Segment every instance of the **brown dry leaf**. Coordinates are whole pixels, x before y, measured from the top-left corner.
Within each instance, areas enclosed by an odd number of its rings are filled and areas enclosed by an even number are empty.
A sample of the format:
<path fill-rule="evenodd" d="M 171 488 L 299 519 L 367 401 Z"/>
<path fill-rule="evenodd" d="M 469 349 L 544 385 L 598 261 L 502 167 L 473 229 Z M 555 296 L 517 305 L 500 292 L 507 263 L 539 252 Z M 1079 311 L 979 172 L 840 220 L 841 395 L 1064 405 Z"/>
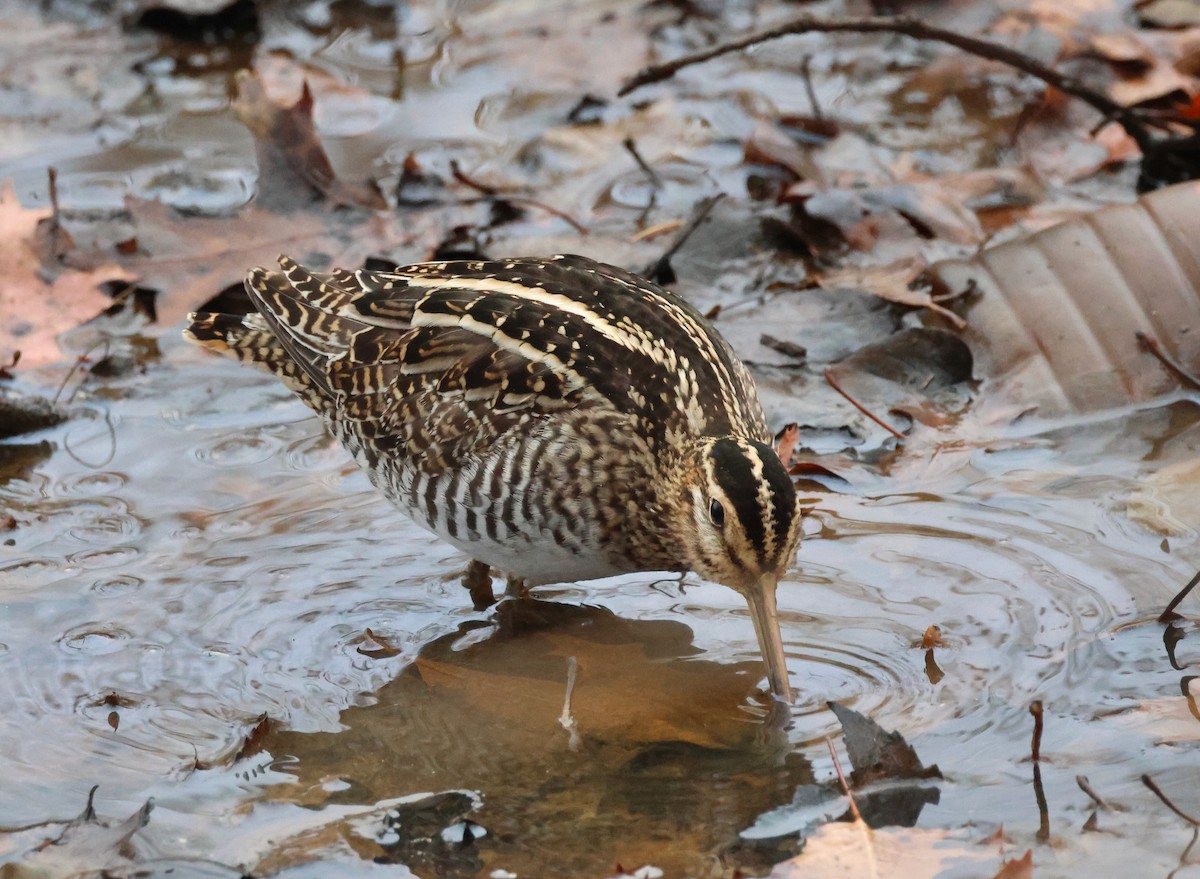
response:
<path fill-rule="evenodd" d="M 861 290 L 891 302 L 912 307 L 921 307 L 929 309 L 944 317 L 960 329 L 966 325 L 962 318 L 935 302 L 929 289 L 912 289 L 909 285 L 921 275 L 925 268 L 924 259 L 913 257 L 885 265 L 866 268 L 849 268 L 827 272 L 818 278 L 819 285 L 827 289 L 848 288 Z"/>
<path fill-rule="evenodd" d="M 0 183 L 0 266 L 4 267 L 0 280 L 0 359 L 9 360 L 13 352 L 20 350 L 22 366 L 40 365 L 62 359 L 63 353 L 56 341 L 60 334 L 91 319 L 112 304 L 112 299 L 99 288 L 106 281 L 131 281 L 134 277 L 119 266 L 105 265 L 89 271 L 64 270 L 50 282 L 46 282 L 35 244 L 38 222 L 50 215 L 50 210 L 27 210 L 19 204 L 10 179 Z"/>
<path fill-rule="evenodd" d="M 1032 851 L 1030 848 L 1020 860 L 1007 861 L 996 874 L 994 879 L 1032 879 L 1033 874 Z"/>
<path fill-rule="evenodd" d="M 1195 81 L 1181 73 L 1167 60 L 1159 59 L 1143 71 L 1129 71 L 1123 66 L 1117 67 L 1117 76 L 1108 88 L 1109 96 L 1116 102 L 1125 106 L 1132 106 L 1157 100 L 1173 95 L 1187 97 L 1196 89 Z"/>
<path fill-rule="evenodd" d="M 792 172 L 801 181 L 822 181 L 824 176 L 819 166 L 808 150 L 802 148 L 799 144 L 777 125 L 766 120 L 760 120 L 752 131 L 745 144 L 744 153 L 744 161 L 748 163 L 776 165 Z"/>
<path fill-rule="evenodd" d="M 924 649 L 928 649 L 943 646 L 944 642 L 941 628 L 936 625 L 930 625 L 923 634 L 920 646 Z"/>
<path fill-rule="evenodd" d="M 1092 35 L 1089 42 L 1089 51 L 1097 56 L 1113 63 L 1128 64 L 1140 64 L 1148 67 L 1155 63 L 1155 56 L 1152 50 L 1141 40 L 1130 31 Z"/>
<path fill-rule="evenodd" d="M 1193 0 L 1151 0 L 1139 5 L 1138 13 L 1141 20 L 1145 25 L 1161 28 L 1180 28 L 1200 26 L 1200 5 Z"/>
<path fill-rule="evenodd" d="M 864 346 L 826 371 L 826 377 L 835 388 L 869 411 L 877 414 L 898 411 L 925 425 L 939 427 L 952 423 L 971 401 L 964 384 L 973 377 L 973 359 L 970 349 L 955 332 L 927 328 L 908 328 L 879 341 Z"/>
<path fill-rule="evenodd" d="M 934 879 L 952 868 L 963 868 L 995 862 L 995 853 L 974 845 L 961 833 L 943 830 L 915 828 L 889 828 L 872 830 L 861 823 L 832 822 L 823 825 L 807 837 L 805 848 L 801 855 L 777 865 L 770 874 L 770 879 L 861 879 L 865 877 L 902 876 L 906 879 Z"/>
<path fill-rule="evenodd" d="M 1163 535 L 1170 536 L 1191 533 L 1200 518 L 1200 459 L 1192 458 L 1159 467 L 1145 477 L 1127 501 L 1126 516 Z"/>
<path fill-rule="evenodd" d="M 937 766 L 926 767 L 913 748 L 897 730 L 887 731 L 870 718 L 836 702 L 829 702 L 828 706 L 833 711 L 842 727 L 844 743 L 851 763 L 850 784 L 855 789 L 874 783 L 901 780 L 923 780 L 943 777 Z"/>
<path fill-rule="evenodd" d="M 983 251 L 975 260 L 941 262 L 931 270 L 938 288 L 950 292 L 974 291 L 966 313 L 971 321 L 964 337 L 980 365 L 980 378 L 1008 377 L 1008 389 L 1027 407 L 1036 406 L 1043 415 L 1087 411 L 1151 399 L 1178 386 L 1176 378 L 1138 343 L 1135 333 L 1141 331 L 1157 338 L 1169 356 L 1194 373 L 1200 365 L 1200 238 L 1196 237 L 1194 218 L 1200 207 L 1200 182 L 1188 182 L 1151 193 L 1134 204 L 1110 207 Z"/>
<path fill-rule="evenodd" d="M 291 105 L 279 105 L 268 96 L 263 80 L 256 72 L 242 71 L 236 77 L 237 95 L 231 106 L 238 118 L 253 134 L 259 147 L 260 166 L 282 164 L 291 170 L 300 180 L 336 204 L 352 204 L 376 210 L 386 209 L 387 202 L 372 181 L 349 182 L 338 178 L 317 134 L 313 119 L 314 99 L 307 80 L 303 83 L 299 98 Z"/>
<path fill-rule="evenodd" d="M 141 253 L 122 262 L 146 284 L 162 291 L 156 302 L 159 322 L 170 325 L 225 288 L 241 282 L 248 268 L 257 265 L 273 266 L 280 253 L 300 253 L 318 251 L 329 256 L 333 265 L 359 267 L 367 256 L 397 242 L 386 223 L 375 214 L 365 216 L 345 211 L 329 216 L 315 209 L 282 216 L 253 205 L 243 209 L 234 217 L 181 217 L 159 201 L 126 199 Z"/>
<path fill-rule="evenodd" d="M 1093 140 L 1107 151 L 1107 157 L 1102 166 L 1103 167 L 1119 164 L 1139 158 L 1141 154 L 1140 148 L 1124 127 L 1114 121 L 1102 127 L 1094 136 Z"/>

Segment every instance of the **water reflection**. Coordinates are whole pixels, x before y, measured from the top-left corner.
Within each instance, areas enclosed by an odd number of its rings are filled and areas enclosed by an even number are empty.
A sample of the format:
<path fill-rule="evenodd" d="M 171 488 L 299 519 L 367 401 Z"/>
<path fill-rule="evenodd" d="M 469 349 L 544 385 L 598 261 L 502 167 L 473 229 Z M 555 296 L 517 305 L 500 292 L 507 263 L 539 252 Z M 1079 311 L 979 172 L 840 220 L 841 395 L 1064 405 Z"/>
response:
<path fill-rule="evenodd" d="M 367 804 L 426 791 L 475 791 L 482 797 L 478 811 L 461 796 L 439 795 L 436 828 L 419 839 L 379 833 L 376 856 L 400 860 L 423 875 L 471 875 L 501 868 L 523 875 L 542 875 L 550 863 L 563 875 L 608 875 L 617 863 L 633 866 L 651 862 L 674 876 L 697 871 L 737 841 L 737 834 L 762 812 L 790 802 L 795 786 L 812 781 L 809 763 L 768 730 L 766 705 L 755 701 L 762 670 L 759 662 L 720 663 L 699 657 L 688 626 L 669 620 L 624 620 L 606 609 L 529 600 L 502 602 L 491 622 L 473 621 L 423 647 L 413 663 L 376 694 L 377 704 L 347 709 L 340 718 L 345 730 L 331 734 L 274 733 L 262 745 L 277 758 L 276 769 L 297 775 L 297 784 L 273 788 L 273 796 L 312 804 Z M 443 830 L 470 820 L 469 844 L 439 843 Z M 571 658 L 578 670 L 565 713 Z M 587 842 L 564 850 L 564 839 Z"/>

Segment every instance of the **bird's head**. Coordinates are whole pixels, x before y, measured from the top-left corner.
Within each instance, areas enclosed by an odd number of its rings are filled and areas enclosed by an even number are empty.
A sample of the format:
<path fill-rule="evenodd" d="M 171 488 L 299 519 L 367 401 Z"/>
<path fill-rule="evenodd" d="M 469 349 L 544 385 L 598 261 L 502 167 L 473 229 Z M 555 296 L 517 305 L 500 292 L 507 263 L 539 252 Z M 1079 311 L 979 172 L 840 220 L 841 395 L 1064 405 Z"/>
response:
<path fill-rule="evenodd" d="M 773 693 L 787 702 L 792 700 L 776 609 L 776 584 L 792 563 L 799 542 L 800 518 L 794 486 L 775 450 L 763 443 L 739 437 L 726 436 L 704 439 L 684 460 L 676 486 L 680 494 L 674 528 L 687 565 L 699 575 L 737 590 L 748 602 Z"/>

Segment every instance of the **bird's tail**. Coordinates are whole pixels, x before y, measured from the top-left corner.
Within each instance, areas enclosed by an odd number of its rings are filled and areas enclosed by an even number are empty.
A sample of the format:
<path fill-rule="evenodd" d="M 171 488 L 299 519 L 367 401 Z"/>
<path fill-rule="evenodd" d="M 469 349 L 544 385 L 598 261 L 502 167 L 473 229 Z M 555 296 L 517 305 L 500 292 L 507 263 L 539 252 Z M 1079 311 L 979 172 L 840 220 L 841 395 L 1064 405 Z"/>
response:
<path fill-rule="evenodd" d="M 316 408 L 323 396 L 310 378 L 289 354 L 263 317 L 257 313 L 241 315 L 218 313 L 191 313 L 188 318 L 189 322 L 183 333 L 185 339 L 228 357 L 263 368 L 278 377 L 287 387 Z"/>

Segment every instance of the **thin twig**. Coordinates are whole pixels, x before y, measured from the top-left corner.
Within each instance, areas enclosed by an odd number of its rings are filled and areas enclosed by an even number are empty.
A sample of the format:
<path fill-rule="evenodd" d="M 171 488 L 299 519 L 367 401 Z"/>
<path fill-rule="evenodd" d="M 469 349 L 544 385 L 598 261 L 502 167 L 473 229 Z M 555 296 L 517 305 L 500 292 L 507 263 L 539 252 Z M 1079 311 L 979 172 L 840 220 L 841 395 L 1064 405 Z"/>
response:
<path fill-rule="evenodd" d="M 1034 717 L 1034 727 L 1031 744 L 1031 756 L 1034 763 L 1040 762 L 1040 748 L 1043 729 L 1043 706 L 1041 700 L 1036 700 L 1030 705 L 1029 712 Z"/>
<path fill-rule="evenodd" d="M 1135 336 L 1141 345 L 1161 362 L 1172 373 L 1184 384 L 1195 390 L 1200 390 L 1200 379 L 1194 376 L 1180 364 L 1175 361 L 1161 346 L 1157 339 L 1144 332 L 1136 331 Z"/>
<path fill-rule="evenodd" d="M 1081 774 L 1076 776 L 1076 781 L 1081 790 L 1094 802 L 1097 807 L 1105 811 L 1113 811 L 1113 806 L 1110 804 L 1094 790 L 1086 776 Z"/>
<path fill-rule="evenodd" d="M 849 801 L 850 809 L 856 822 L 864 824 L 861 814 L 841 768 L 839 758 L 832 739 L 830 736 L 826 736 L 826 741 L 837 777 L 842 788 Z"/>
<path fill-rule="evenodd" d="M 108 338 L 104 337 L 92 345 L 77 357 L 60 384 L 57 390 L 52 402 L 57 403 L 71 378 L 88 360 L 89 356 L 100 346 L 104 346 L 104 354 L 101 360 L 107 359 L 111 354 L 110 342 Z M 75 398 L 73 393 L 68 403 Z"/>
<path fill-rule="evenodd" d="M 1033 783 L 1035 798 L 1039 813 L 1039 828 L 1035 837 L 1040 841 L 1045 842 L 1050 838 L 1050 829 L 1048 809 L 1048 804 L 1041 775 L 1040 760 L 1040 749 L 1043 726 L 1043 708 L 1041 700 L 1035 700 L 1030 706 L 1029 712 L 1034 718 L 1034 728 L 1031 745 L 1031 753 L 1033 764 Z"/>
<path fill-rule="evenodd" d="M 1039 828 L 1036 834 L 1038 840 L 1044 842 L 1050 838 L 1050 829 L 1048 809 L 1048 805 L 1041 776 L 1040 763 L 1033 763 L 1033 784 L 1036 801 L 1039 813 Z"/>
<path fill-rule="evenodd" d="M 479 192 L 484 195 L 491 197 L 504 194 L 500 188 L 476 180 L 464 172 L 456 161 L 452 159 L 449 164 L 451 173 L 455 180 Z"/>
<path fill-rule="evenodd" d="M 1130 108 L 1125 107 L 1071 77 L 1061 73 L 1012 48 L 934 26 L 913 17 L 831 17 L 801 16 L 777 27 L 743 37 L 666 63 L 645 68 L 622 86 L 617 95 L 623 96 L 642 86 L 668 79 L 681 69 L 765 42 L 796 34 L 816 32 L 896 33 L 919 39 L 941 42 L 973 54 L 1008 65 L 1090 105 L 1102 114 L 1118 121 L 1147 154 L 1155 145 L 1155 140 L 1141 118 Z"/>
<path fill-rule="evenodd" d="M 1200 827 L 1200 821 L 1192 817 L 1184 812 L 1171 801 L 1151 777 L 1144 773 L 1141 777 L 1142 783 L 1146 786 L 1173 812 L 1194 827 Z"/>
<path fill-rule="evenodd" d="M 653 280 L 658 278 L 664 269 L 668 269 L 670 260 L 703 222 L 708 216 L 719 201 L 725 196 L 722 192 L 701 201 L 692 218 L 681 230 L 661 257 L 642 274 Z"/>
<path fill-rule="evenodd" d="M 825 369 L 823 374 L 826 380 L 833 389 L 842 396 L 864 415 L 901 441 L 905 439 L 903 434 L 868 410 L 865 406 L 860 403 L 843 388 L 837 380 L 832 367 Z"/>
<path fill-rule="evenodd" d="M 662 183 L 660 177 L 641 155 L 632 136 L 627 136 L 623 141 L 623 146 L 630 154 L 638 166 L 645 174 L 651 183 L 656 189 L 661 187 Z"/>
<path fill-rule="evenodd" d="M 1200 570 L 1197 573 L 1180 592 L 1176 594 L 1158 618 L 1158 622 L 1170 622 L 1180 617 L 1175 613 L 1175 609 L 1200 582 Z"/>
<path fill-rule="evenodd" d="M 514 204 L 522 204 L 542 210 L 565 221 L 583 236 L 589 234 L 589 230 L 581 223 L 563 211 L 529 196 L 518 194 L 514 191 L 501 188 L 483 183 L 466 174 L 454 159 L 450 161 L 451 174 L 456 181 L 478 192 L 488 200 L 503 199 Z M 469 199 L 458 203 L 470 203 Z"/>
<path fill-rule="evenodd" d="M 824 119 L 823 113 L 816 94 L 811 75 L 810 68 L 812 57 L 807 54 L 801 61 L 800 68 L 803 84 L 812 109 L 812 114 L 814 118 L 820 120 Z"/>
<path fill-rule="evenodd" d="M 565 212 L 546 203 L 530 197 L 515 195 L 504 195 L 500 197 L 516 204 L 522 204 L 539 209 L 556 217 L 567 223 L 580 234 L 585 236 L 589 234 L 588 228 Z"/>

